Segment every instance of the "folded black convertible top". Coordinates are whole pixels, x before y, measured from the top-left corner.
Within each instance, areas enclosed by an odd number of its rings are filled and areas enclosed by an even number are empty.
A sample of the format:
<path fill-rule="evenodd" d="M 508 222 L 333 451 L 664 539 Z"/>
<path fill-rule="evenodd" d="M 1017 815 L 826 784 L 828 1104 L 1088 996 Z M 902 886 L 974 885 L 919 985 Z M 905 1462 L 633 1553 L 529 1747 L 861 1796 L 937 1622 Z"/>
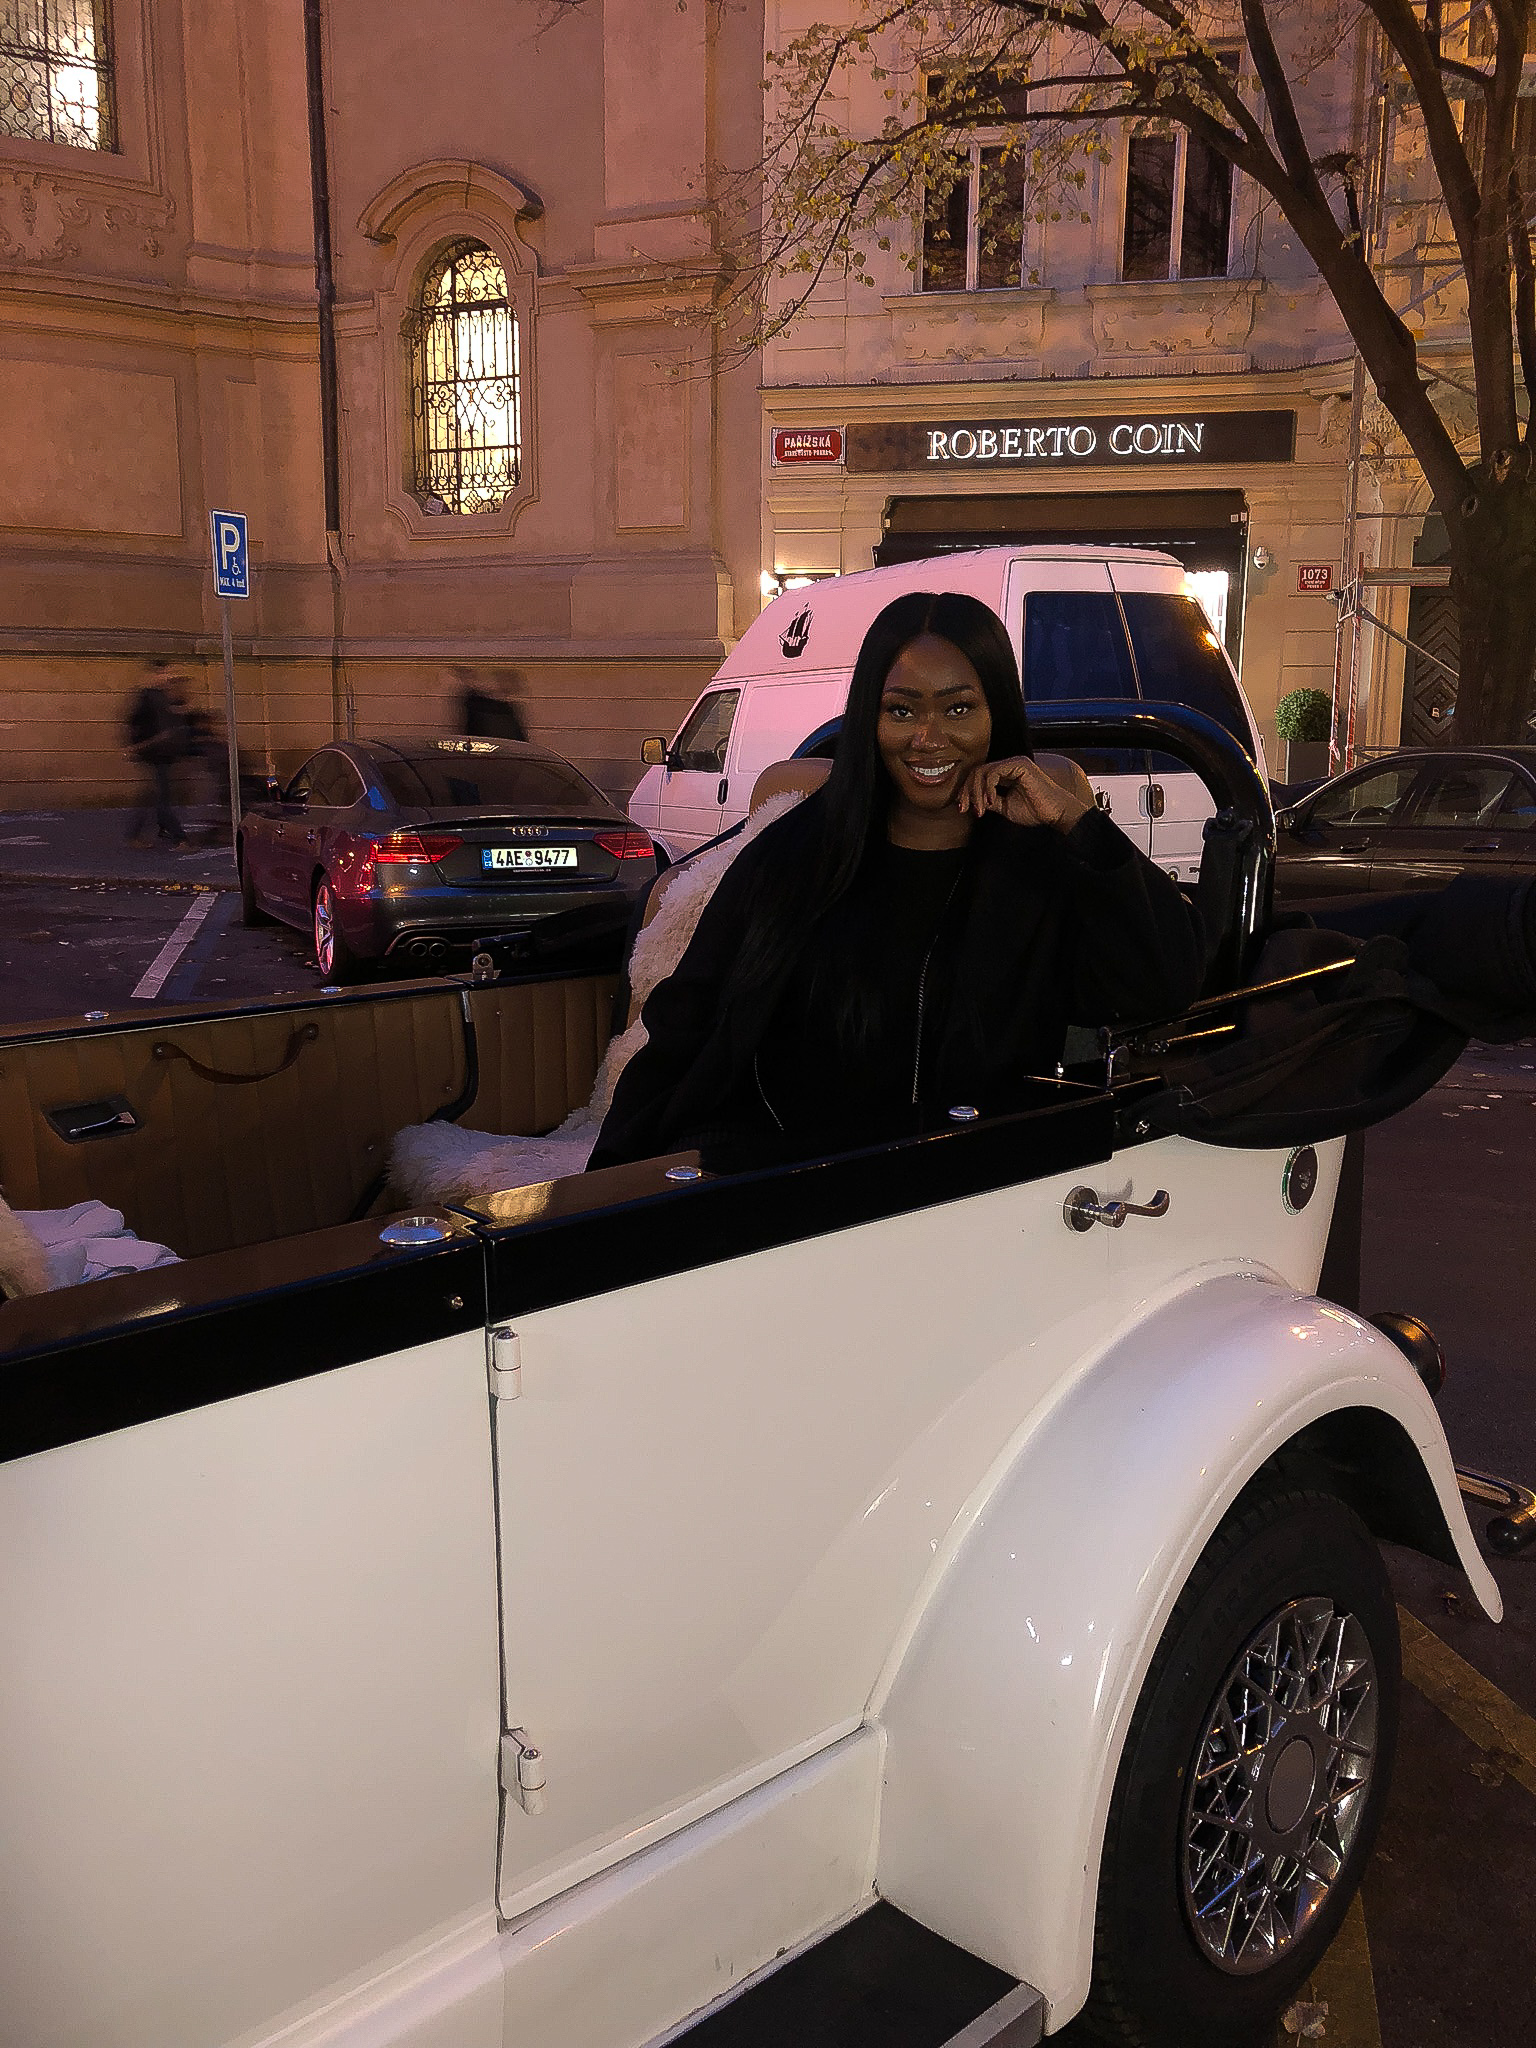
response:
<path fill-rule="evenodd" d="M 1137 1104 L 1137 1118 L 1161 1133 L 1177 1133 L 1217 1145 L 1252 1148 L 1294 1146 L 1360 1131 L 1406 1107 L 1439 1081 L 1473 1038 L 1505 1044 L 1536 1032 L 1536 876 L 1509 881 L 1462 876 L 1437 893 L 1386 897 L 1312 917 L 1276 921 L 1243 987 L 1282 984 L 1262 995 L 1237 990 L 1208 1006 L 1203 1021 L 1211 1036 L 1139 1034 L 1131 1043 L 1132 1070 L 1159 1071 L 1167 1085 Z"/>

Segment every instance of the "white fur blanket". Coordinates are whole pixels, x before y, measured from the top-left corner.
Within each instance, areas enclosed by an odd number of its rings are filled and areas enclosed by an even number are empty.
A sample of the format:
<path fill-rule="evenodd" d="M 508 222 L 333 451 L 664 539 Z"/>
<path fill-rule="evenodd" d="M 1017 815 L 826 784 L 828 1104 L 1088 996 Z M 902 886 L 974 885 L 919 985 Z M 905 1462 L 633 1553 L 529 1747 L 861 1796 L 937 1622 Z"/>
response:
<path fill-rule="evenodd" d="M 496 1135 L 438 1122 L 405 1128 L 395 1136 L 391 1149 L 390 1184 L 405 1202 L 460 1201 L 581 1173 L 594 1146 L 621 1072 L 647 1038 L 639 1014 L 626 1030 L 610 1041 L 588 1101 L 553 1132 L 541 1137 Z M 768 802 L 751 816 L 742 834 L 681 865 L 664 892 L 654 918 L 637 937 L 629 965 L 633 1006 L 637 1013 L 656 986 L 676 968 L 723 873 L 742 848 L 802 799 L 787 793 Z"/>

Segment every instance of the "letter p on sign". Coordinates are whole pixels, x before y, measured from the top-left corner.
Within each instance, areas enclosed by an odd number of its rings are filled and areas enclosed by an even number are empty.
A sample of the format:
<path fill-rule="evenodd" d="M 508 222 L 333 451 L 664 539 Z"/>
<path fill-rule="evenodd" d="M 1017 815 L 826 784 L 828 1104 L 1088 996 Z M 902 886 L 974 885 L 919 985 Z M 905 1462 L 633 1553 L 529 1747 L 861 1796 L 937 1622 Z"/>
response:
<path fill-rule="evenodd" d="M 248 598 L 250 594 L 246 515 L 234 512 L 215 510 L 210 514 L 215 594 L 221 598 Z"/>

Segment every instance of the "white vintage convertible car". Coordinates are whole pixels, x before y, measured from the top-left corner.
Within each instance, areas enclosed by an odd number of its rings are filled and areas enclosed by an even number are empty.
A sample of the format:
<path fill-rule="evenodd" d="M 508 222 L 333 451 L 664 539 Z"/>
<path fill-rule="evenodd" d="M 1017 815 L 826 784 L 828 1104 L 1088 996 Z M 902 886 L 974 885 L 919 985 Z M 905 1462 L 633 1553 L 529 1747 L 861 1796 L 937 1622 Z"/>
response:
<path fill-rule="evenodd" d="M 671 1160 L 525 1188 L 403 1228 L 379 1175 L 393 1130 L 440 1115 L 496 1132 L 547 1131 L 584 1097 L 606 1036 L 611 979 L 417 983 L 9 1033 L 0 1040 L 0 1181 L 17 1209 L 110 1202 L 183 1262 L 0 1305 L 0 2040 L 27 2048 L 635 2048 L 676 2039 L 877 2041 L 881 2005 L 928 2014 L 928 2040 L 1028 2044 L 1086 2011 L 1105 2040 L 1190 2048 L 1251 2040 L 1296 1991 L 1337 1928 L 1367 1858 L 1391 1771 L 1399 1674 L 1396 1618 L 1376 1539 L 1412 1544 L 1461 1569 L 1497 1617 L 1430 1394 L 1387 1334 L 1316 1294 L 1343 1144 L 1251 1149 L 1160 1134 L 1141 1112 L 1215 1013 L 1140 1038 L 879 1150 L 734 1176 Z M 1267 805 L 1236 764 L 1258 845 L 1233 894 L 1235 982 L 1260 930 Z"/>

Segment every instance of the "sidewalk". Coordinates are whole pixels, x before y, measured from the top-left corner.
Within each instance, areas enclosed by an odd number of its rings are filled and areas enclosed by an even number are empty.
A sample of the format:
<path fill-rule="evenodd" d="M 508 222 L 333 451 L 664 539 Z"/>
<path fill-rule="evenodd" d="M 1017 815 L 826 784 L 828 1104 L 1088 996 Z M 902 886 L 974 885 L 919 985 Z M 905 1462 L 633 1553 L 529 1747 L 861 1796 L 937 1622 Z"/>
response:
<path fill-rule="evenodd" d="M 0 813 L 0 880 L 75 884 L 94 883 L 133 887 L 232 890 L 238 887 L 235 863 L 227 841 L 175 850 L 157 845 L 141 849 L 127 845 L 127 833 L 133 814 L 129 809 L 82 809 Z M 186 830 L 198 833 L 213 825 L 222 835 L 228 827 L 209 809 L 193 806 L 182 813 Z"/>

